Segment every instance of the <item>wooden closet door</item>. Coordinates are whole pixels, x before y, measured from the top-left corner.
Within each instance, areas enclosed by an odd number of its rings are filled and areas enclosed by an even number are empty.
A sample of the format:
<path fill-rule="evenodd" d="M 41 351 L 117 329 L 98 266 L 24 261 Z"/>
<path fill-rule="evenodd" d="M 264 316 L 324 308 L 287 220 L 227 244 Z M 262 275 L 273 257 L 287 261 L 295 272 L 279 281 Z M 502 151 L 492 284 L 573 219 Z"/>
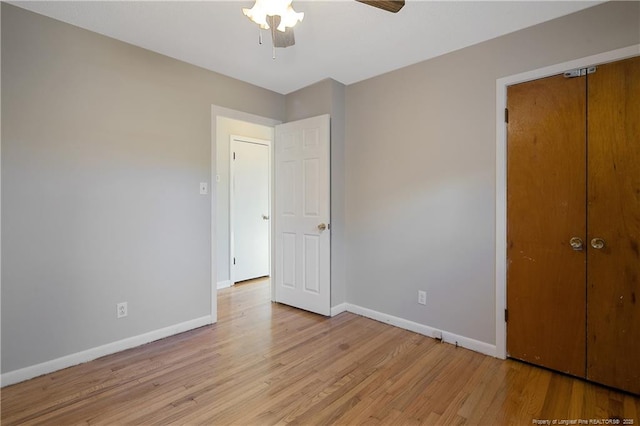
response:
<path fill-rule="evenodd" d="M 586 240 L 586 125 L 586 77 L 566 78 L 561 75 L 510 86 L 507 93 L 508 118 L 507 135 L 507 302 L 508 311 L 507 332 L 508 356 L 581 377 L 585 376 L 585 336 L 586 279 L 585 250 L 572 250 L 570 240 L 574 237 Z"/>
<path fill-rule="evenodd" d="M 635 393 L 640 395 L 640 57 L 599 66 L 596 72 L 588 76 L 588 288 L 587 323 L 588 337 L 587 350 L 587 377 L 591 380 Z M 598 241 L 591 240 L 600 238 L 605 246 L 599 249 Z"/>

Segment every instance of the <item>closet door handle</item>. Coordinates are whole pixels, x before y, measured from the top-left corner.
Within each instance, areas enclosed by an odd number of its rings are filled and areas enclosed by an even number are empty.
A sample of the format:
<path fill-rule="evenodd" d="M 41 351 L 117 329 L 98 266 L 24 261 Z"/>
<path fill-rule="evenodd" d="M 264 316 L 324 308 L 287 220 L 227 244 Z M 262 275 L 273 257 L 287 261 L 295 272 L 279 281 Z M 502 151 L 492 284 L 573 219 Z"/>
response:
<path fill-rule="evenodd" d="M 569 242 L 569 243 L 571 247 L 574 251 L 582 251 L 583 249 L 583 242 L 581 238 L 577 237 L 572 237 Z"/>
<path fill-rule="evenodd" d="M 591 246 L 595 249 L 601 249 L 605 247 L 605 240 L 604 240 L 601 238 L 593 238 L 591 241 Z"/>

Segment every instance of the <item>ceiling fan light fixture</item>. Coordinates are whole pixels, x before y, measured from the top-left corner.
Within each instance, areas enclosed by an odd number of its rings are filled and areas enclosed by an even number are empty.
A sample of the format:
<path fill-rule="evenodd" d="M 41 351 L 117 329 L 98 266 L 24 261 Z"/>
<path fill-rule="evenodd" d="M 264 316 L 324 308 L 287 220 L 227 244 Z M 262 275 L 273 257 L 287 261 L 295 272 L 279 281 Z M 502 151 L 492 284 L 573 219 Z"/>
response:
<path fill-rule="evenodd" d="M 256 0 L 254 5 L 251 9 L 247 8 L 243 8 L 243 13 L 251 20 L 260 26 L 260 28 L 267 29 L 271 28 L 267 22 L 267 16 L 280 16 L 280 22 L 277 28 L 280 32 L 285 32 L 287 28 L 291 28 L 304 19 L 304 12 L 295 12 L 291 4 L 293 0 Z"/>

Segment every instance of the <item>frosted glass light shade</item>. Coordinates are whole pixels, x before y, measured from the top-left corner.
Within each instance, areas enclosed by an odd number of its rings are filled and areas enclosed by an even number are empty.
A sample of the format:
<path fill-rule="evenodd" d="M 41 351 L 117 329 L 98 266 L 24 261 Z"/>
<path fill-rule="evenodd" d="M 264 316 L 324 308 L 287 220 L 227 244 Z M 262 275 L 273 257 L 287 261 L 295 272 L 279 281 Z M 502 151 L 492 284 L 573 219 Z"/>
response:
<path fill-rule="evenodd" d="M 280 22 L 277 28 L 278 31 L 284 32 L 287 28 L 291 28 L 304 19 L 304 13 L 295 12 L 291 5 L 292 0 L 257 0 L 251 9 L 243 8 L 243 13 L 250 19 L 264 29 L 270 29 L 266 19 L 267 16 L 280 16 Z"/>

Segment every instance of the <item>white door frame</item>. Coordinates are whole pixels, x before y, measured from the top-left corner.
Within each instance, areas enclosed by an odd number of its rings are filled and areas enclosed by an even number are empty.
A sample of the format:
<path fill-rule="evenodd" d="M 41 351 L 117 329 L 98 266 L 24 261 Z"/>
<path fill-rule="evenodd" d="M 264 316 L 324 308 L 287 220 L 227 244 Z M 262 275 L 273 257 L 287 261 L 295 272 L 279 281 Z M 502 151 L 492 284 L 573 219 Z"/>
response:
<path fill-rule="evenodd" d="M 574 68 L 579 68 L 616 61 L 640 55 L 640 44 L 598 54 L 526 72 L 501 78 L 496 80 L 496 247 L 495 262 L 496 328 L 496 357 L 506 359 L 506 323 L 503 318 L 506 307 L 507 243 L 506 238 L 506 200 L 507 194 L 506 183 L 506 125 L 504 121 L 504 113 L 506 106 L 507 86 L 555 75 Z"/>
<path fill-rule="evenodd" d="M 215 178 L 216 174 L 217 120 L 218 117 L 224 117 L 260 125 L 272 127 L 283 122 L 281 121 L 215 105 L 211 105 L 211 160 L 210 168 L 211 220 L 210 226 L 211 230 L 211 281 L 210 285 L 211 297 L 210 302 L 212 323 L 217 322 L 217 279 L 216 256 L 216 242 L 217 238 L 216 211 L 217 204 L 216 193 L 216 183 Z M 271 256 L 271 270 L 274 271 L 273 259 L 275 257 Z M 274 177 L 272 169 L 271 183 L 272 189 Z M 272 240 L 271 253 L 274 253 L 273 240 Z M 274 233 L 272 220 L 271 233 Z M 272 298 L 274 293 L 272 279 Z"/>
<path fill-rule="evenodd" d="M 271 224 L 273 200 L 274 194 L 272 183 L 274 175 L 272 169 L 273 160 L 272 159 L 272 145 L 271 140 L 254 138 L 237 135 L 231 135 L 230 139 L 229 162 L 230 160 L 229 175 L 229 261 L 230 281 L 231 285 L 235 285 L 235 265 L 233 261 L 235 256 L 234 231 L 234 209 L 235 195 L 232 189 L 234 174 L 235 172 L 232 145 L 234 141 L 244 142 L 265 145 L 268 147 L 268 171 L 270 179 L 269 186 L 269 204 L 267 212 Z M 269 276 L 273 270 L 272 258 L 273 256 L 271 243 L 273 226 L 269 226 L 269 234 L 268 238 L 269 244 Z"/>

